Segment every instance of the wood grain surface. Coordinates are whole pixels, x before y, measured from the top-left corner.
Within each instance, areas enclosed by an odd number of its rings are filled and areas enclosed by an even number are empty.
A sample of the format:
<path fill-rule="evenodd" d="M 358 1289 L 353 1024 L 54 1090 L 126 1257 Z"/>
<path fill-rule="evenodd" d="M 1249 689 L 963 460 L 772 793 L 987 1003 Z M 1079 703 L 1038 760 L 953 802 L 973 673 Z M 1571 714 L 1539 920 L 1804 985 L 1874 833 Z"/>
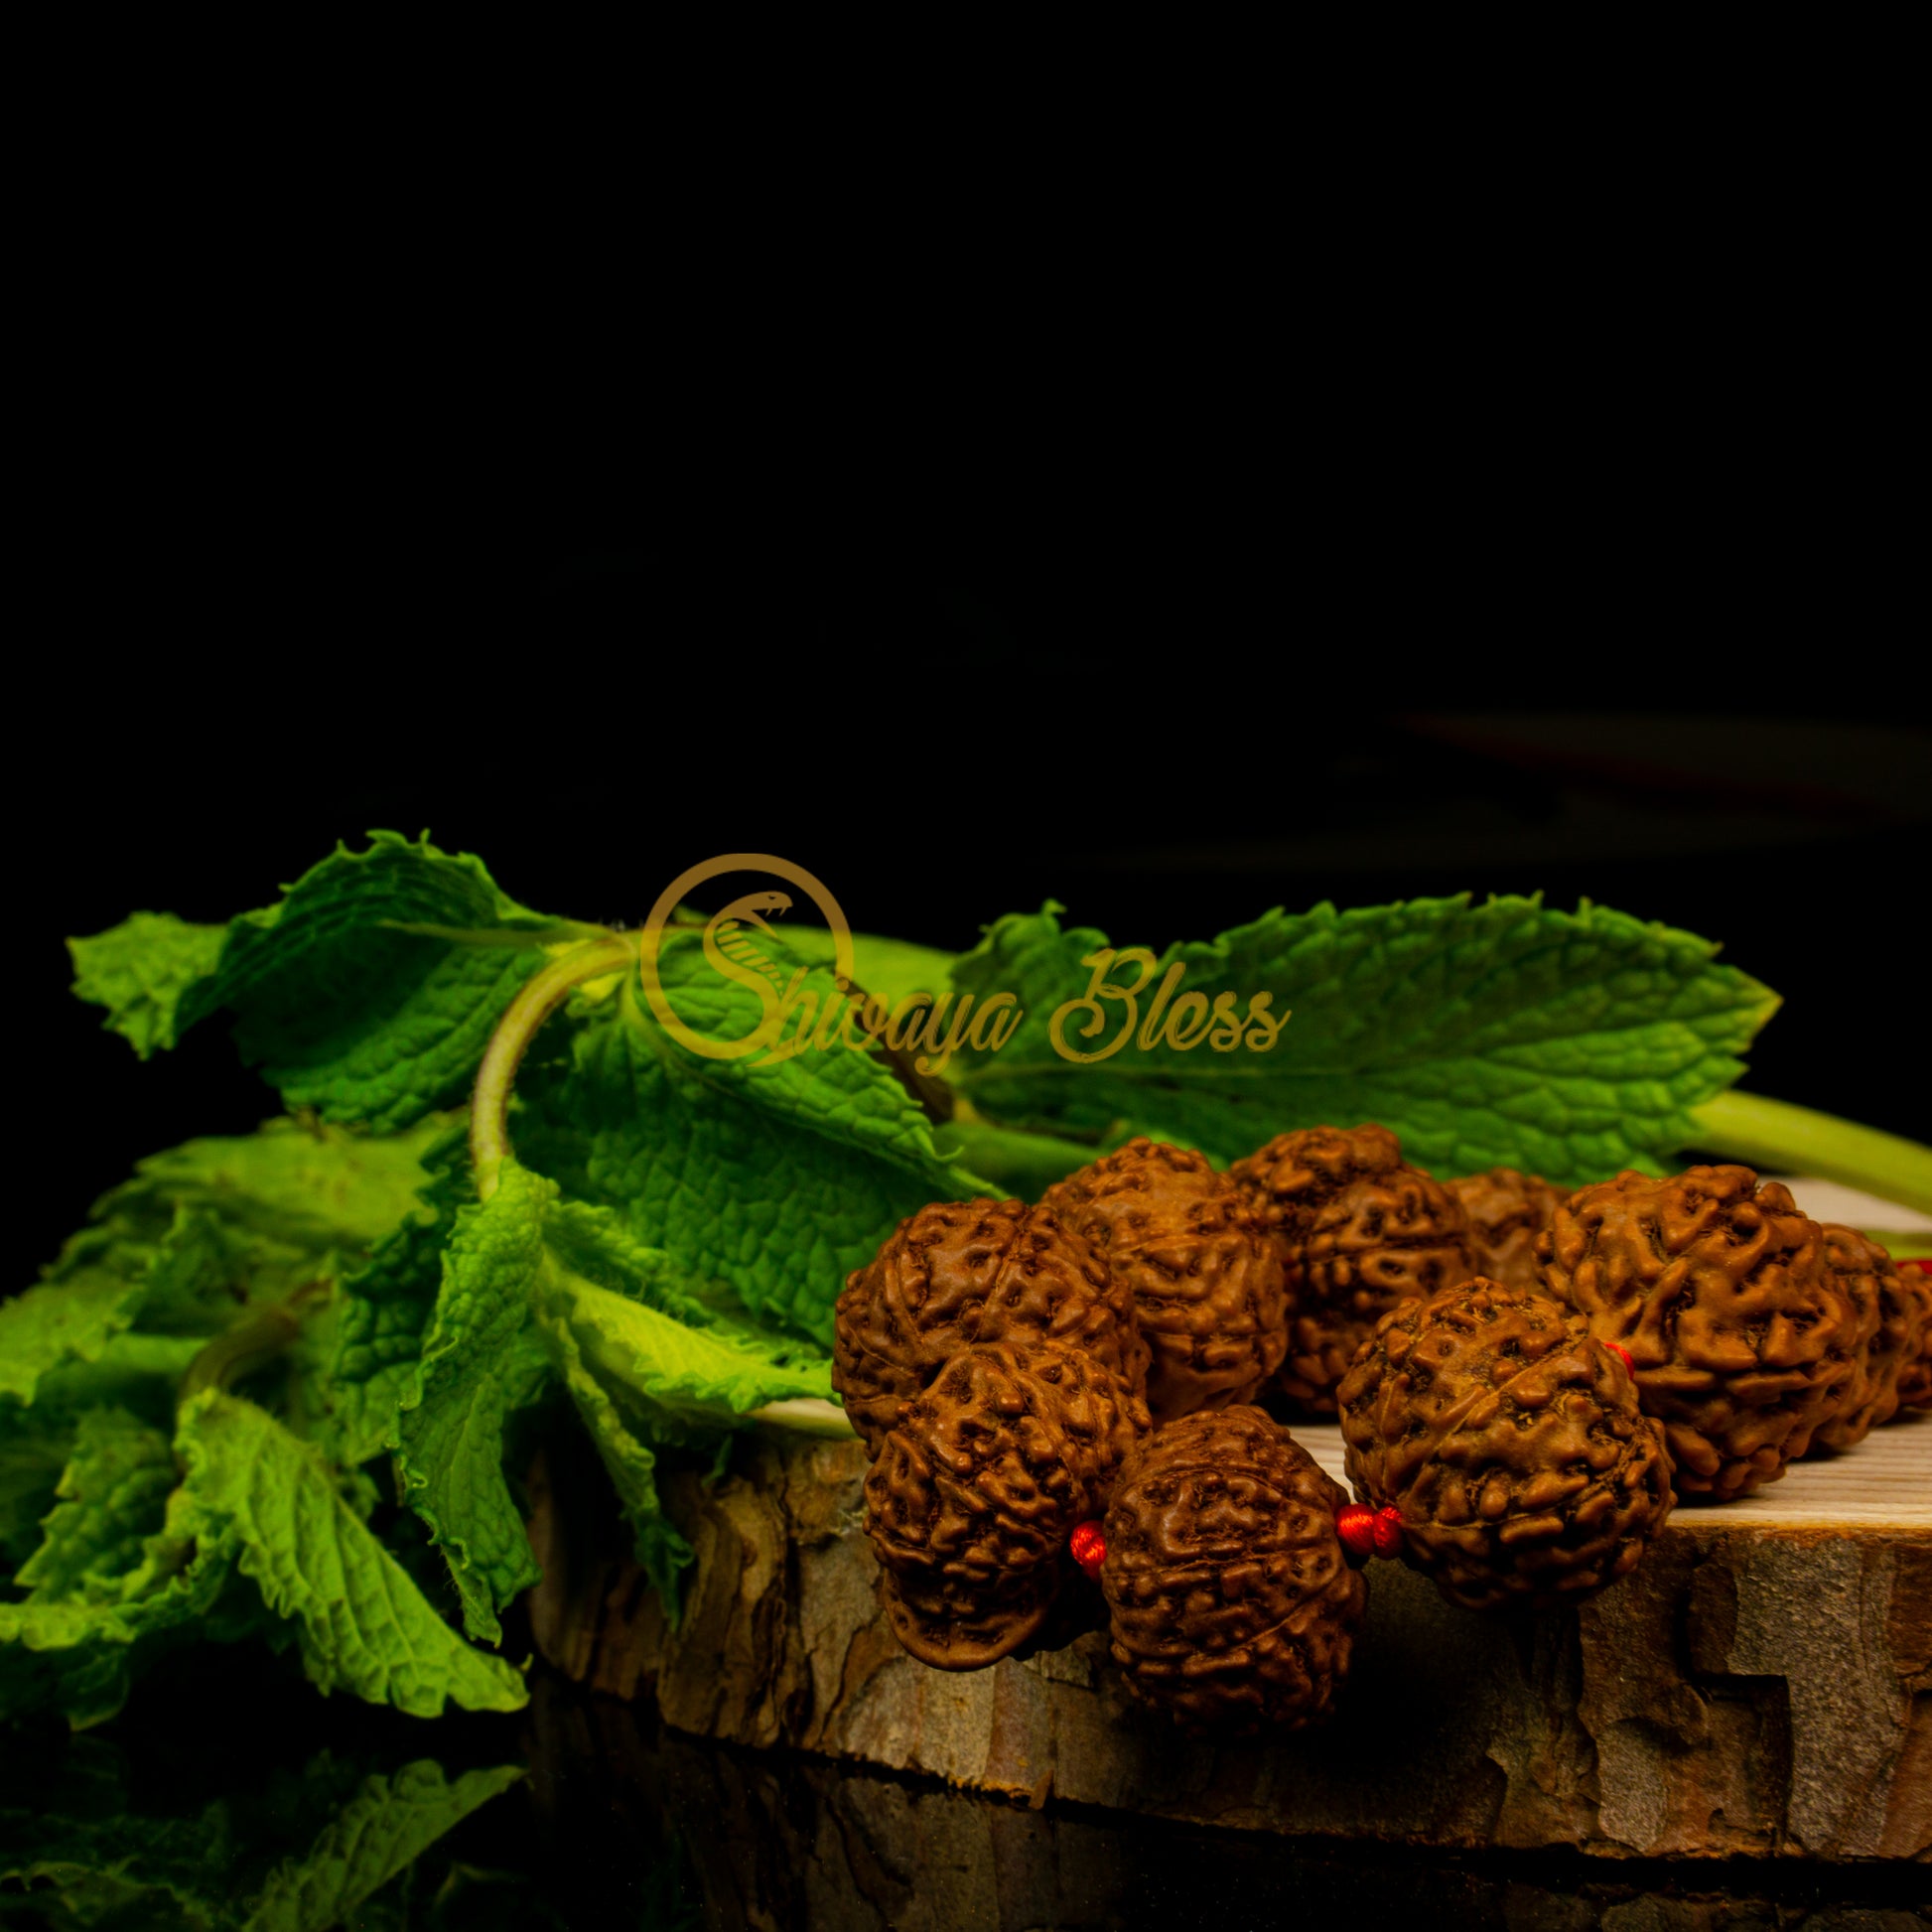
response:
<path fill-rule="evenodd" d="M 676 1630 L 622 1550 L 615 1503 L 596 1465 L 561 1441 L 533 1472 L 531 1537 L 546 1574 L 531 1602 L 538 1647 L 573 1678 L 622 1698 L 651 1698 L 673 1727 L 746 1745 L 785 1745 L 1042 1803 L 1055 1798 L 1219 1827 L 1454 1847 L 1574 1847 L 1601 1856 L 1932 1860 L 1932 1417 L 1885 1428 L 1848 1455 L 1803 1464 L 1747 1502 L 1678 1511 L 1636 1573 L 1579 1611 L 1485 1616 L 1455 1609 L 1397 1562 L 1371 1565 L 1369 1620 L 1336 1721 L 1323 1729 L 1257 1744 L 1193 1743 L 1127 1699 L 1092 1600 L 1076 1603 L 1057 1647 L 968 1674 L 935 1673 L 900 1652 L 879 1607 L 877 1567 L 863 1529 L 863 1453 L 857 1444 L 748 1437 L 730 1473 L 709 1488 L 693 1474 L 667 1480 L 668 1506 L 698 1554 Z M 1339 1474 L 1337 1432 L 1308 1427 L 1296 1434 Z"/>

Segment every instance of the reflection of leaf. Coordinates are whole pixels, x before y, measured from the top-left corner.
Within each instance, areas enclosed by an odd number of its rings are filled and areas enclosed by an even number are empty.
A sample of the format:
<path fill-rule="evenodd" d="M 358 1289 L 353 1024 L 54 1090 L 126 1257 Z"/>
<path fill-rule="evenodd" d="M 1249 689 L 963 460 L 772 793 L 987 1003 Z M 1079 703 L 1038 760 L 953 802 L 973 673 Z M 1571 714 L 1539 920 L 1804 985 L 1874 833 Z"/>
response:
<path fill-rule="evenodd" d="M 281 1771 L 185 1816 L 153 1816 L 129 1809 L 116 1752 L 103 1760 L 65 1771 L 31 1808 L 0 1807 L 0 1916 L 16 1900 L 47 1924 L 220 1928 L 225 1932 L 328 1932 L 332 1927 L 380 1923 L 360 1910 L 454 1828 L 524 1774 L 518 1764 L 465 1772 L 452 1781 L 435 1761 L 423 1758 L 389 1773 L 362 1774 L 325 1751 L 310 1761 L 299 1779 Z"/>
<path fill-rule="evenodd" d="M 244 1922 L 245 1932 L 326 1932 L 401 1871 L 460 1821 L 524 1775 L 519 1765 L 466 1772 L 452 1784 L 435 1761 L 423 1758 L 386 1777 L 370 1777 L 305 1855 L 276 1869 Z"/>

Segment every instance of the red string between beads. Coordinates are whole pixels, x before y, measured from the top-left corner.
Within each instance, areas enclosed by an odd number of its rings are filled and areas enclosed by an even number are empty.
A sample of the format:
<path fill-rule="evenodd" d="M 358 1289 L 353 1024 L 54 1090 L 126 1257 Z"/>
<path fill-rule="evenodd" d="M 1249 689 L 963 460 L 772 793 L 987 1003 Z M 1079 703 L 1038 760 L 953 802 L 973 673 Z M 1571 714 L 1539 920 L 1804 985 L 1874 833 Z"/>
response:
<path fill-rule="evenodd" d="M 1603 1346 L 1620 1358 L 1626 1370 L 1634 1376 L 1634 1367 L 1630 1353 L 1623 1345 L 1614 1341 L 1604 1340 Z"/>
<path fill-rule="evenodd" d="M 1403 1543 L 1400 1511 L 1392 1505 L 1378 1511 L 1358 1503 L 1349 1503 L 1337 1512 L 1336 1525 L 1338 1537 L 1351 1557 L 1361 1561 L 1374 1557 L 1392 1558 L 1400 1553 Z"/>
<path fill-rule="evenodd" d="M 1101 1522 L 1089 1519 L 1075 1526 L 1069 1539 L 1069 1550 L 1074 1562 L 1094 1581 L 1098 1583 L 1106 1555 L 1106 1544 Z"/>
<path fill-rule="evenodd" d="M 1932 1274 L 1932 1258 L 1911 1258 L 1895 1261 L 1894 1267 L 1910 1269 L 1923 1273 Z"/>

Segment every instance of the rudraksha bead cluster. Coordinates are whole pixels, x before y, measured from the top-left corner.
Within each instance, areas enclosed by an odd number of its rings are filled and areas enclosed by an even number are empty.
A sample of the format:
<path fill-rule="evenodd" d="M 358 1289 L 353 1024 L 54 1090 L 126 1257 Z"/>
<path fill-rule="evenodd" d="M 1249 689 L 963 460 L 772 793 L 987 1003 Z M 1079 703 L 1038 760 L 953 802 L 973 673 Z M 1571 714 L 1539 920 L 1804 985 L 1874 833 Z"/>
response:
<path fill-rule="evenodd" d="M 1127 1295 L 1081 1237 L 1044 1208 L 985 1199 L 928 1206 L 901 1223 L 868 1267 L 854 1272 L 836 1306 L 833 1380 L 873 1461 L 866 1485 L 868 1531 L 884 1571 L 889 1618 L 904 1649 L 935 1668 L 977 1669 L 1011 1653 L 1043 1630 L 1059 1592 L 1071 1531 L 1103 1510 L 1125 1453 L 1151 1427 L 1144 1394 L 1148 1357 Z"/>

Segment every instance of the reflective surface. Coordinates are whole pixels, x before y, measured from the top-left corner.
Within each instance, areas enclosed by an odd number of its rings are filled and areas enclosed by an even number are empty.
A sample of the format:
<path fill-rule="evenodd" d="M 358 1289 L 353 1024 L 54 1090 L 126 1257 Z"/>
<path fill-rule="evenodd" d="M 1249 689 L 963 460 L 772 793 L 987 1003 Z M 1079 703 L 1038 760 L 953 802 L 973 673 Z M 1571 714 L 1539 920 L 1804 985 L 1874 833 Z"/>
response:
<path fill-rule="evenodd" d="M 1044 1928 L 1420 1925 L 1532 1932 L 1739 1932 L 1748 1927 L 1893 1932 L 1926 1924 L 1927 1868 L 1615 1865 L 1567 1858 L 1455 1858 L 1192 1830 L 1050 1805 L 1038 1811 L 802 1757 L 727 1750 L 669 1732 L 629 1709 L 540 1676 L 521 1717 L 417 1723 L 313 1695 L 294 1673 L 262 1657 L 199 1655 L 157 1675 L 116 1724 L 74 1738 L 51 1729 L 11 1737 L 0 1774 L 0 1921 L 14 1925 L 401 1929 L 752 1927 Z"/>

